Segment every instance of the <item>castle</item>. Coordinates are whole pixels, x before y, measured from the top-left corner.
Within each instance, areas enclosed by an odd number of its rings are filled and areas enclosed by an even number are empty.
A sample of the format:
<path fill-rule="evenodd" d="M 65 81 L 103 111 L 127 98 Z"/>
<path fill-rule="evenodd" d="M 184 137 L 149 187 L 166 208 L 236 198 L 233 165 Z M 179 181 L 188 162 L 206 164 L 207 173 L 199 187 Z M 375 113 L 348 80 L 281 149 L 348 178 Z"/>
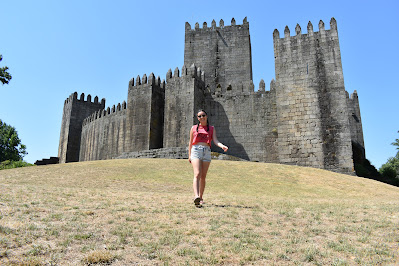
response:
<path fill-rule="evenodd" d="M 169 70 L 162 81 L 152 73 L 129 81 L 127 102 L 105 109 L 105 99 L 86 97 L 82 93 L 79 98 L 76 92 L 65 100 L 62 121 L 58 156 L 60 163 L 140 156 L 175 158 L 187 158 L 190 127 L 197 122 L 196 113 L 199 108 L 207 110 L 210 123 L 216 127 L 219 140 L 229 147 L 228 154 L 247 160 L 298 165 L 320 168 L 342 173 L 354 174 L 354 160 L 365 157 L 363 136 L 358 97 L 356 90 L 351 96 L 345 91 L 336 19 L 332 18 L 330 22 L 330 30 L 326 30 L 323 21 L 318 22 L 319 31 L 315 32 L 310 21 L 307 26 L 307 34 L 303 34 L 299 24 L 295 29 L 295 34 L 291 36 L 289 28 L 285 27 L 282 38 L 277 28 L 273 33 L 275 64 L 275 79 L 270 82 L 270 91 L 265 91 L 265 83 L 262 79 L 256 92 L 252 80 L 252 61 L 249 25 L 246 17 L 241 25 L 237 25 L 233 17 L 230 25 L 225 25 L 222 19 L 218 24 L 213 20 L 209 28 L 206 21 L 201 28 L 197 22 L 193 28 L 186 21 L 185 32 L 184 65 L 181 69 Z M 219 148 L 213 146 L 211 150 L 221 152 Z"/>

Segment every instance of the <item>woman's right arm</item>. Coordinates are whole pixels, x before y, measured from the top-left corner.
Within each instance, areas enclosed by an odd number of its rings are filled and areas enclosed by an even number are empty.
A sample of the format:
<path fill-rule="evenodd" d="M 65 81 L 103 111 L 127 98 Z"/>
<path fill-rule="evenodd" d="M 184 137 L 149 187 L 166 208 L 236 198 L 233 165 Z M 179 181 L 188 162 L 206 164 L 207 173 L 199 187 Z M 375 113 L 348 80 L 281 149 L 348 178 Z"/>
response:
<path fill-rule="evenodd" d="M 191 163 L 191 150 L 192 146 L 193 134 L 193 126 L 190 131 L 190 136 L 189 147 L 188 152 L 189 156 L 188 157 L 189 162 Z"/>

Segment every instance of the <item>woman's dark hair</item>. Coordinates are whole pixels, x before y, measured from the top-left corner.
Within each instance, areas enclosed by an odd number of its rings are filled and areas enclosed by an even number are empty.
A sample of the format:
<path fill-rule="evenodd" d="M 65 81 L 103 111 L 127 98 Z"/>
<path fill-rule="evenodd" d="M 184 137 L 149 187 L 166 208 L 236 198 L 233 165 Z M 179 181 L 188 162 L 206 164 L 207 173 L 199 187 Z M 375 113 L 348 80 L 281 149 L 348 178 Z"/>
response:
<path fill-rule="evenodd" d="M 202 109 L 201 109 L 197 111 L 197 114 L 201 112 L 203 112 L 208 116 L 206 111 Z M 206 130 L 208 133 L 209 129 L 209 120 L 207 117 L 207 128 Z M 199 120 L 197 126 L 196 130 L 198 133 L 198 129 L 200 124 L 200 123 Z"/>

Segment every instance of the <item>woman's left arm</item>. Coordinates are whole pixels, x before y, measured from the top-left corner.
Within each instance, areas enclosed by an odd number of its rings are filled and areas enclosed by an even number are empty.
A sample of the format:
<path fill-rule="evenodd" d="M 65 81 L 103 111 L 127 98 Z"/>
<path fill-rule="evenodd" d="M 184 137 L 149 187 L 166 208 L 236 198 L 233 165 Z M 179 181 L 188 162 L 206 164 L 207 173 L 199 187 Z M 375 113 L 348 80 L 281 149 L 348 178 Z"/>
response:
<path fill-rule="evenodd" d="M 213 141 L 215 144 L 217 146 L 224 150 L 226 152 L 228 149 L 228 147 L 222 143 L 218 141 L 216 133 L 216 129 L 214 127 L 213 134 Z"/>

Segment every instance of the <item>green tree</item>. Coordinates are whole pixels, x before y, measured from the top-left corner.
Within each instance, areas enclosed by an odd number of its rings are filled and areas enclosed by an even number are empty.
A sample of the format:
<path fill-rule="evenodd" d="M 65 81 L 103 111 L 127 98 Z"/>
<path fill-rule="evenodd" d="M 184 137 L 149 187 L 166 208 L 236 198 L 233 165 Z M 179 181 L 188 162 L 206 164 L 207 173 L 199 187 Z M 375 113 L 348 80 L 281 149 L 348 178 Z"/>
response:
<path fill-rule="evenodd" d="M 399 139 L 396 139 L 395 142 L 392 143 L 392 145 L 397 146 L 396 149 L 399 150 Z M 399 131 L 398 132 L 399 134 Z M 399 154 L 399 151 L 398 152 Z"/>
<path fill-rule="evenodd" d="M 399 182 L 399 150 L 396 155 L 396 156 L 389 158 L 387 162 L 380 167 L 379 171 L 383 177 L 387 178 L 394 179 L 398 182 Z M 398 151 L 399 149 L 399 139 L 396 139 L 395 142 L 391 143 L 392 145 L 397 146 Z"/>
<path fill-rule="evenodd" d="M 12 77 L 8 71 L 8 67 L 6 66 L 4 67 L 0 67 L 0 81 L 4 86 L 4 84 L 8 84 L 9 82 L 12 78 Z M 0 55 L 0 63 L 2 60 L 3 59 L 1 53 Z"/>
<path fill-rule="evenodd" d="M 18 136 L 17 132 L 14 127 L 10 126 L 5 123 L 0 119 L 0 163 L 7 160 L 12 161 L 19 161 L 27 154 L 25 145 L 21 144 L 21 141 Z"/>
<path fill-rule="evenodd" d="M 399 178 L 399 151 L 396 156 L 388 159 L 387 163 L 383 164 L 379 170 L 382 176 L 389 178 Z"/>

